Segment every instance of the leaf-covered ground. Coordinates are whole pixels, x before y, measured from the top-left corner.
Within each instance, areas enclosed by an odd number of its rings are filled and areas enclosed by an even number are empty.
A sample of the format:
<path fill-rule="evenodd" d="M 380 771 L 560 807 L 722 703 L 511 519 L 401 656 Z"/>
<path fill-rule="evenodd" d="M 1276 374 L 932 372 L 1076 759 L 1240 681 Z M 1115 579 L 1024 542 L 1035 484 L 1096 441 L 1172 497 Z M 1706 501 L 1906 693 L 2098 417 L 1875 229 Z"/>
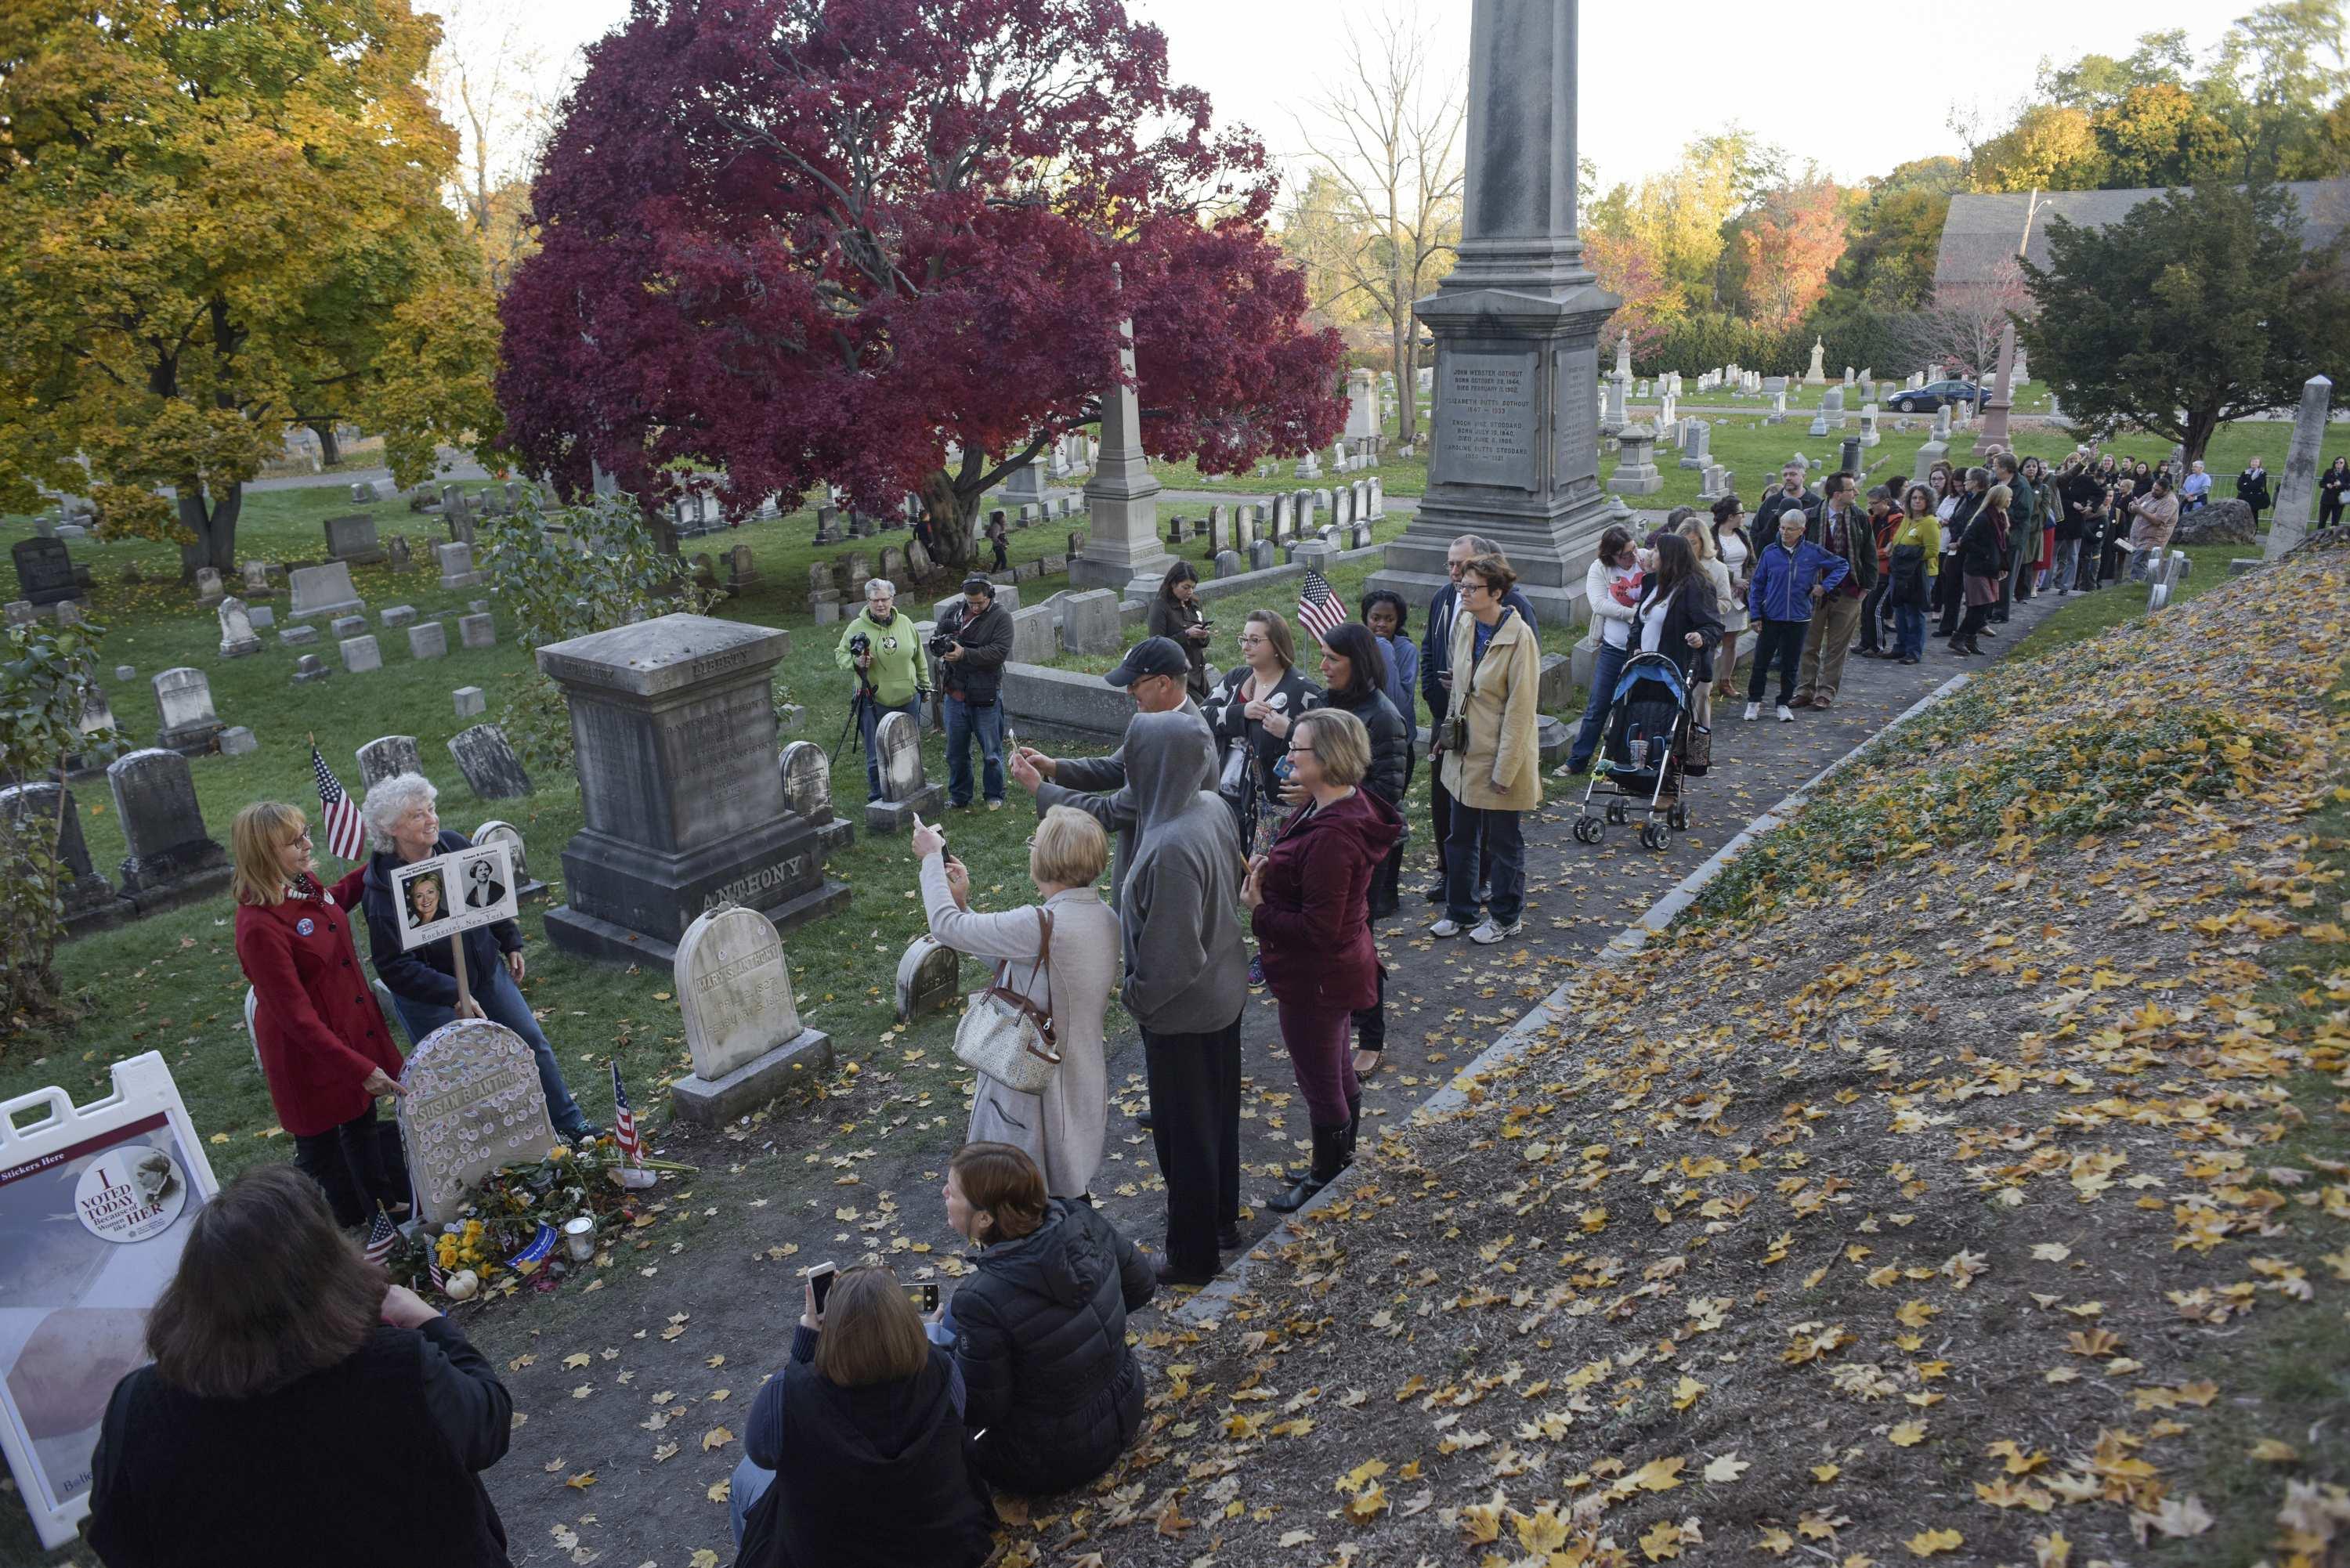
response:
<path fill-rule="evenodd" d="M 1715 897 L 1633 959 L 1588 970 L 1522 1054 L 1467 1084 L 1468 1104 L 1389 1130 L 1339 1198 L 1269 1239 L 1246 1293 L 1207 1320 L 1153 1324 L 1151 1428 L 1126 1463 L 1087 1496 L 1035 1503 L 1006 1552 L 1012 1563 L 1572 1565 L 1662 1563 L 2314 1564 L 2339 1562 L 2349 1536 L 2350 1012 L 2343 653 L 2350 628 L 2350 550 L 2301 555 L 2154 619 L 1987 676 L 1878 748 L 1720 881 Z"/>

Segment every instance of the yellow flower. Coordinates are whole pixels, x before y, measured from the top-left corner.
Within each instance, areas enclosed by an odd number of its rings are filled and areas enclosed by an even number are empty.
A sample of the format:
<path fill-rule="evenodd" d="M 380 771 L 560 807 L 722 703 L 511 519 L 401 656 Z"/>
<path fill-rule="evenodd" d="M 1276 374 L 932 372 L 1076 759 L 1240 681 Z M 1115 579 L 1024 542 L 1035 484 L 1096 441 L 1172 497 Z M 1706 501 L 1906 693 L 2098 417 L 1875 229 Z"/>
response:
<path fill-rule="evenodd" d="M 548 1150 L 547 1157 L 550 1162 L 558 1162 L 569 1157 L 571 1151 L 567 1146 L 558 1144 Z"/>

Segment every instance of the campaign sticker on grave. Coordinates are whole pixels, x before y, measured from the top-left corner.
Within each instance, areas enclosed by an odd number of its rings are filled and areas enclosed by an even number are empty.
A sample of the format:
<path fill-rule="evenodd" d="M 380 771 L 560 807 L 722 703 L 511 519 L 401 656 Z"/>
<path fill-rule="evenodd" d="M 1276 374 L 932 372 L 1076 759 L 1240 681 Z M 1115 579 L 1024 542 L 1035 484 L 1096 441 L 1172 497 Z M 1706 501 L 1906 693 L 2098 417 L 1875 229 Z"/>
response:
<path fill-rule="evenodd" d="M 148 1360 L 143 1334 L 149 1311 L 175 1273 L 192 1218 L 217 1188 L 163 1058 L 151 1052 L 114 1065 L 112 1095 L 78 1107 L 61 1088 L 38 1089 L 0 1104 L 0 1438 L 21 1499 L 46 1547 L 74 1542 L 76 1522 L 88 1514 L 93 1452 L 109 1398 L 120 1379 Z"/>
<path fill-rule="evenodd" d="M 402 950 L 516 917 L 518 903 L 509 843 L 499 839 L 402 866 L 393 875 Z"/>

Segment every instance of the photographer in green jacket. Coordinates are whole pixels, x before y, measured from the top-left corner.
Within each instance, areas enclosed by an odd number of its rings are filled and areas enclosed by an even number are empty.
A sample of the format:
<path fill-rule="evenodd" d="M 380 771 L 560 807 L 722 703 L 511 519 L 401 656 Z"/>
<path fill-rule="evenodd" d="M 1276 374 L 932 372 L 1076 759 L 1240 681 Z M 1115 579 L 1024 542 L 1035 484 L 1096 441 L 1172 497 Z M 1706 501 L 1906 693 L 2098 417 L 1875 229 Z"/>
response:
<path fill-rule="evenodd" d="M 857 719 L 865 751 L 868 803 L 881 799 L 879 772 L 875 749 L 875 732 L 882 714 L 891 711 L 908 712 L 920 723 L 922 705 L 930 694 L 927 660 L 911 618 L 895 611 L 895 585 L 888 579 L 876 577 L 867 581 L 865 610 L 847 625 L 836 651 L 836 664 L 858 676 Z"/>

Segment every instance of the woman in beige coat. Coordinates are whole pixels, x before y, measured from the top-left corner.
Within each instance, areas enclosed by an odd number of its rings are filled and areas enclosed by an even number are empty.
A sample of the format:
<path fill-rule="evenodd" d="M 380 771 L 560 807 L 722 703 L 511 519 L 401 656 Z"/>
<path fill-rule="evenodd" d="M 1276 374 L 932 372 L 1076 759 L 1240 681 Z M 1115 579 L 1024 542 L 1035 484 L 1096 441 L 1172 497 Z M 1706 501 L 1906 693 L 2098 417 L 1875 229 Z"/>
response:
<path fill-rule="evenodd" d="M 1434 937 L 1450 938 L 1467 929 L 1472 942 L 1494 944 L 1521 931 L 1524 883 L 1524 849 L 1519 813 L 1538 808 L 1543 800 L 1538 737 L 1539 647 L 1534 627 L 1503 602 L 1517 577 L 1498 554 L 1474 556 L 1462 566 L 1450 652 L 1452 684 L 1450 717 L 1438 732 L 1434 749 L 1454 805 L 1446 846 L 1446 915 L 1430 929 Z M 1479 924 L 1477 886 L 1481 844 L 1491 868 L 1490 892 Z M 1445 730 L 1466 726 L 1461 746 L 1447 747 Z"/>
<path fill-rule="evenodd" d="M 1102 1161 L 1107 1107 L 1103 1023 L 1107 1000 L 1117 990 L 1121 940 L 1117 917 L 1102 900 L 1097 886 L 1108 862 L 1108 840 L 1097 819 L 1072 807 L 1056 805 L 1045 813 L 1031 843 L 1029 869 L 1042 904 L 992 915 L 971 911 L 968 901 L 968 875 L 962 862 L 943 855 L 944 835 L 937 826 L 919 824 L 913 838 L 931 934 L 948 948 L 985 961 L 1009 961 L 1003 982 L 1051 1016 L 1061 1062 L 1046 1089 L 1037 1096 L 1017 1092 L 983 1074 L 977 1076 L 966 1140 L 1008 1143 L 1028 1154 L 1045 1174 L 1050 1196 L 1075 1199 L 1087 1194 Z M 1042 914 L 1051 914 L 1049 950 Z"/>

